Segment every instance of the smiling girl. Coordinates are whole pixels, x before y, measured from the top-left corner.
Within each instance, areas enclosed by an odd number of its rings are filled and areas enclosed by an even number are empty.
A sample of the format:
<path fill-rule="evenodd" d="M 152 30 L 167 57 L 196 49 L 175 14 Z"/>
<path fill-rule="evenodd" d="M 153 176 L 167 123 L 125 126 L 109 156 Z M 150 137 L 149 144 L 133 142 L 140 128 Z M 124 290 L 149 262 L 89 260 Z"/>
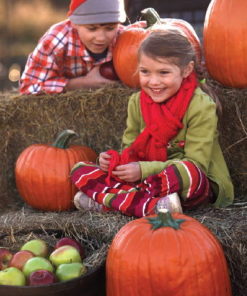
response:
<path fill-rule="evenodd" d="M 123 150 L 121 154 L 112 150 L 100 153 L 99 160 L 99 166 L 92 164 L 78 163 L 72 171 L 72 181 L 80 190 L 73 199 L 77 209 L 93 209 L 102 210 L 109 208 L 120 211 L 125 214 L 140 217 L 152 214 L 160 208 L 166 208 L 173 212 L 181 212 L 185 209 L 190 209 L 210 203 L 217 207 L 230 205 L 233 200 L 233 188 L 228 171 L 218 140 L 216 104 L 212 98 L 200 88 L 195 72 L 195 53 L 188 39 L 175 30 L 167 32 L 153 32 L 143 41 L 139 50 L 139 65 L 138 69 L 141 87 L 141 91 L 132 95 L 129 101 L 128 110 L 127 127 L 123 136 Z"/>

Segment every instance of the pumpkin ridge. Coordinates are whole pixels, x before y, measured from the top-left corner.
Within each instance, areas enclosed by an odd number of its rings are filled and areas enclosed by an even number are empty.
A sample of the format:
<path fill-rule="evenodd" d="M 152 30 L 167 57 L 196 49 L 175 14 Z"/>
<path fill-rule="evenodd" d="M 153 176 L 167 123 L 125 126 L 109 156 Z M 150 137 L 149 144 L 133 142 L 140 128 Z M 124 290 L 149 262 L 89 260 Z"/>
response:
<path fill-rule="evenodd" d="M 206 231 L 207 231 L 207 235 L 206 239 L 211 242 L 211 244 L 215 251 L 215 258 L 213 264 L 218 266 L 220 265 L 221 266 L 221 270 L 224 270 L 223 277 L 219 278 L 219 276 L 216 280 L 215 275 L 215 273 L 212 277 L 212 279 L 214 279 L 216 291 L 215 290 L 215 295 L 219 295 L 222 293 L 227 292 L 226 296 L 227 295 L 231 296 L 231 287 L 229 284 L 226 288 L 226 290 L 222 290 L 222 288 L 225 284 L 226 283 L 230 283 L 230 279 L 227 272 L 228 269 L 227 264 L 225 257 L 221 257 L 220 254 L 224 252 L 222 247 L 220 243 L 218 245 L 217 243 L 219 242 L 217 238 L 215 238 L 209 230 L 205 227 Z"/>

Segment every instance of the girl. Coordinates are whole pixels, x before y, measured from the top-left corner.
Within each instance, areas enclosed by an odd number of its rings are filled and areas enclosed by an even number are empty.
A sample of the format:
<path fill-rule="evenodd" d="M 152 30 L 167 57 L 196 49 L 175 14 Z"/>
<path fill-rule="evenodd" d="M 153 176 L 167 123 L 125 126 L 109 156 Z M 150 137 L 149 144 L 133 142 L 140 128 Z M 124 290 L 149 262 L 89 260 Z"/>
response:
<path fill-rule="evenodd" d="M 143 41 L 139 50 L 139 77 L 142 90 L 132 95 L 129 101 L 128 110 L 127 127 L 123 136 L 123 150 L 121 155 L 112 150 L 100 153 L 99 160 L 99 166 L 80 162 L 72 169 L 72 182 L 82 191 L 76 194 L 74 201 L 76 208 L 104 210 L 109 208 L 120 211 L 125 214 L 140 217 L 153 213 L 159 208 L 165 207 L 172 211 L 182 212 L 180 201 L 183 209 L 192 208 L 207 203 L 212 203 L 217 207 L 230 205 L 233 200 L 233 188 L 225 161 L 218 142 L 216 102 L 199 87 L 194 70 L 195 66 L 195 54 L 191 44 L 186 37 L 175 31 L 167 32 L 153 32 Z"/>

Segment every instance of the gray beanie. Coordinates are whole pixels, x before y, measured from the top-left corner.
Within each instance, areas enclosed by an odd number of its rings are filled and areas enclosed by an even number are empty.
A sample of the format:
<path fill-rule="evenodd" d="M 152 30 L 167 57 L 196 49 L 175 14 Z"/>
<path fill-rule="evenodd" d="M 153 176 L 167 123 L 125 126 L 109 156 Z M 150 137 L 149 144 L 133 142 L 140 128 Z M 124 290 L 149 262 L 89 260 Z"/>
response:
<path fill-rule="evenodd" d="M 75 24 L 95 24 L 125 22 L 126 16 L 124 6 L 124 0 L 71 0 L 70 9 L 68 13 L 69 19 Z"/>

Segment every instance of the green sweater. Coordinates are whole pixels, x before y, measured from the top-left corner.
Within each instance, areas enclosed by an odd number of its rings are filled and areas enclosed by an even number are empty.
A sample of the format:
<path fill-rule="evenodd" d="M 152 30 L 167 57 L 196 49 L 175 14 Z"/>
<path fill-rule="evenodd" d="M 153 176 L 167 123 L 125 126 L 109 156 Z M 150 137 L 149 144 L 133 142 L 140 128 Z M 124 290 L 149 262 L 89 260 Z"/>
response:
<path fill-rule="evenodd" d="M 180 160 L 188 160 L 196 164 L 207 176 L 212 182 L 212 188 L 217 198 L 213 206 L 220 207 L 229 205 L 233 202 L 234 194 L 233 187 L 229 173 L 218 141 L 218 133 L 217 126 L 218 118 L 216 114 L 216 104 L 212 99 L 199 88 L 197 88 L 183 119 L 183 123 L 184 127 L 180 130 L 176 137 L 172 139 L 167 150 L 168 158 L 166 162 L 156 161 L 143 161 L 139 162 L 141 167 L 142 180 L 149 176 L 160 172 L 175 161 Z M 128 147 L 135 139 L 144 128 L 145 124 L 140 109 L 140 94 L 139 92 L 132 95 L 129 100 L 128 109 L 127 127 L 124 133 L 123 138 L 122 148 Z M 181 141 L 184 141 L 184 147 L 180 147 Z"/>

